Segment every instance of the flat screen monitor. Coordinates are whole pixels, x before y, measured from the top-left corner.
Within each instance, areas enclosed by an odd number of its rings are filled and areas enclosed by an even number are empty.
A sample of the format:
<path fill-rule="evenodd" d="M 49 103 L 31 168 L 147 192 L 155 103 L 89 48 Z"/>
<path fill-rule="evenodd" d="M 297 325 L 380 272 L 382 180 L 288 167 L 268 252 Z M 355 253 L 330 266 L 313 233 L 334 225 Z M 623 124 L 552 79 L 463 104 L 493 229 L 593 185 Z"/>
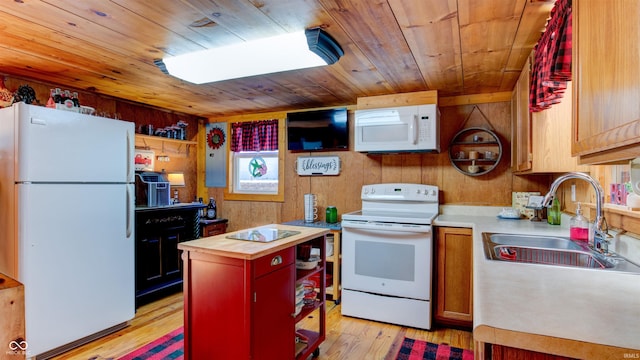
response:
<path fill-rule="evenodd" d="M 288 149 L 291 151 L 343 151 L 348 150 L 348 139 L 349 137 L 347 108 L 337 108 L 335 109 L 318 110 L 312 111 L 293 112 L 287 114 Z"/>

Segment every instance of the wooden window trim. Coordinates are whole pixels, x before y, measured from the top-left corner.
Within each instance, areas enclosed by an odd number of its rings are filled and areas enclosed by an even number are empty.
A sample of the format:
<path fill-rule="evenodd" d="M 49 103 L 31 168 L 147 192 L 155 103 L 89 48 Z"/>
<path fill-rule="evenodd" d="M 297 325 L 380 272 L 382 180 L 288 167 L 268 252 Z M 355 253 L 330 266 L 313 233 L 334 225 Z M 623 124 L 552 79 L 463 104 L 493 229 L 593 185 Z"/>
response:
<path fill-rule="evenodd" d="M 233 193 L 233 170 L 232 152 L 230 149 L 230 142 L 226 143 L 228 156 L 227 163 L 227 187 L 224 188 L 224 200 L 237 201 L 254 201 L 277 202 L 284 202 L 284 177 L 286 142 L 286 116 L 271 117 L 263 115 L 259 118 L 235 119 L 232 121 L 227 122 L 227 134 L 231 135 L 231 123 L 235 122 L 258 121 L 264 118 L 273 118 L 278 119 L 278 194 L 255 194 Z"/>

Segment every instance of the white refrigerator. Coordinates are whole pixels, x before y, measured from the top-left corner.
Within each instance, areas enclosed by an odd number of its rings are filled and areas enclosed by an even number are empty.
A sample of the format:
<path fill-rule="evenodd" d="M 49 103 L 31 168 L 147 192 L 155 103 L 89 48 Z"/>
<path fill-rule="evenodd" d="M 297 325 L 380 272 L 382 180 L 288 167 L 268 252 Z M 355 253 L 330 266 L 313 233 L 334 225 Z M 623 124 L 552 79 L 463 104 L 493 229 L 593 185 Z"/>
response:
<path fill-rule="evenodd" d="M 23 283 L 25 288 L 25 304 L 27 357 L 48 357 L 71 343 L 96 337 L 125 326 L 135 315 L 134 278 L 134 183 L 133 156 L 135 139 L 133 123 L 19 103 L 0 111 L 0 271 Z"/>

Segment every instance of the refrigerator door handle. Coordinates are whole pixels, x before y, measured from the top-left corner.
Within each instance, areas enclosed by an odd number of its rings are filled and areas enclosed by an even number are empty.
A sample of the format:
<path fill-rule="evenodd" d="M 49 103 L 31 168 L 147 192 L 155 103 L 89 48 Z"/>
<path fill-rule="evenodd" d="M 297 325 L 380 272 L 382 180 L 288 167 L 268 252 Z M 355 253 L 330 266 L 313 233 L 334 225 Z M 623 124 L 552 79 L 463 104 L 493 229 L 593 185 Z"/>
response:
<path fill-rule="evenodd" d="M 134 148 L 134 144 L 132 144 L 131 132 L 127 131 L 127 137 L 126 147 L 127 145 L 126 154 L 126 162 L 127 166 L 126 171 L 127 171 L 126 176 L 127 182 L 133 182 L 133 158 L 132 149 Z"/>
<path fill-rule="evenodd" d="M 127 239 L 131 238 L 133 233 L 134 216 L 134 212 L 132 204 L 133 204 L 133 200 L 132 187 L 130 184 L 127 188 L 126 195 L 126 218 L 127 216 L 126 225 L 126 235 Z"/>

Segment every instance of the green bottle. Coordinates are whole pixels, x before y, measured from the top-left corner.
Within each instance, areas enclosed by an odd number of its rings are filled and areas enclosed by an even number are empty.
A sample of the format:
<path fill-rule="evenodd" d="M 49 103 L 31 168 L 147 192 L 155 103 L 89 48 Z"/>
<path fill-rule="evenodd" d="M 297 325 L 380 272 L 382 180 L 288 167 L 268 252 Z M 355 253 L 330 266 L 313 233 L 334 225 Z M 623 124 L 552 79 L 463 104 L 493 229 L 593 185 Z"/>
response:
<path fill-rule="evenodd" d="M 558 199 L 554 198 L 552 205 L 547 211 L 547 218 L 548 224 L 553 225 L 560 225 L 561 223 L 561 217 L 560 204 Z"/>

